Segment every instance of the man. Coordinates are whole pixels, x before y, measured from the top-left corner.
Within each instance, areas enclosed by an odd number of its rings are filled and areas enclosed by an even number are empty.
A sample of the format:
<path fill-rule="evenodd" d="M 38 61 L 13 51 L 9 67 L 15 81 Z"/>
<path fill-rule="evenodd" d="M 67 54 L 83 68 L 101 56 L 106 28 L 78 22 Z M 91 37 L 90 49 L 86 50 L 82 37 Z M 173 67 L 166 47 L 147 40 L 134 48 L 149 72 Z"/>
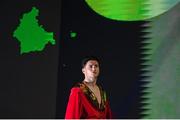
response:
<path fill-rule="evenodd" d="M 98 76 L 99 76 L 100 68 L 100 63 L 98 59 L 99 58 L 94 57 L 90 56 L 92 57 L 86 57 L 82 62 L 82 71 L 84 75 L 84 80 L 76 85 L 71 89 L 71 94 L 70 94 L 68 103 L 66 111 L 65 119 L 78 119 L 82 118 L 87 119 L 107 119 L 112 117 L 110 108 L 109 103 L 109 102 L 107 99 L 105 91 L 103 90 L 101 86 L 96 84 Z"/>

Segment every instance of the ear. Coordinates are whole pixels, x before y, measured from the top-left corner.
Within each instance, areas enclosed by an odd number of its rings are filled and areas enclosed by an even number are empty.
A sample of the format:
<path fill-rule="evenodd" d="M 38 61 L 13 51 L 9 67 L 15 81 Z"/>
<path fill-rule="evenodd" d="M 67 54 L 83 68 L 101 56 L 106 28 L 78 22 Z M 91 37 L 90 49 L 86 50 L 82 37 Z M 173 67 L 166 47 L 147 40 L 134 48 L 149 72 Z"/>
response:
<path fill-rule="evenodd" d="M 83 67 L 82 70 L 83 74 L 85 71 Z"/>

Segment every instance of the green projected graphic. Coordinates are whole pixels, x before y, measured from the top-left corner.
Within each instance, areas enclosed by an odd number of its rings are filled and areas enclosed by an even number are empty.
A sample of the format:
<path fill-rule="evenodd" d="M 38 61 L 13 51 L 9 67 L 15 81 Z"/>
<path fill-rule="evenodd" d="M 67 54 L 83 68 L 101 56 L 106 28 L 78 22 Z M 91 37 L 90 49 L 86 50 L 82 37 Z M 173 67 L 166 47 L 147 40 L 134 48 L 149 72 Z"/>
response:
<path fill-rule="evenodd" d="M 70 31 L 70 37 L 73 38 L 77 37 L 77 33 L 73 31 Z"/>
<path fill-rule="evenodd" d="M 169 119 L 167 118 L 173 119 L 180 118 L 180 62 L 180 16 L 179 12 L 180 8 L 180 4 L 179 4 L 165 14 L 162 15 L 151 19 L 153 21 L 149 23 L 150 28 L 145 31 L 151 33 L 144 37 L 151 37 L 143 42 L 144 43 L 149 43 L 142 48 L 145 49 L 144 54 L 147 56 L 142 59 L 145 60 L 149 60 L 146 62 L 142 64 L 145 65 L 150 65 L 147 67 L 143 69 L 148 71 L 150 71 L 145 74 L 151 76 L 148 78 L 143 80 L 151 83 L 144 85 L 146 86 L 143 86 L 148 88 L 144 91 L 145 95 L 141 98 L 146 98 L 146 100 L 142 102 L 148 104 L 144 106 L 143 105 L 143 109 L 148 109 L 141 113 L 146 115 L 145 118 L 156 118 L 165 119 L 163 118 Z"/>
<path fill-rule="evenodd" d="M 130 21 L 145 20 L 159 15 L 165 12 L 177 4 L 180 0 L 85 0 L 88 5 L 92 9 L 97 13 L 107 18 L 114 20 Z"/>
<path fill-rule="evenodd" d="M 38 24 L 38 20 L 36 18 L 39 14 L 39 10 L 37 8 L 33 7 L 31 11 L 23 15 L 22 19 L 20 19 L 20 24 L 14 32 L 13 35 L 13 37 L 17 38 L 17 39 L 20 43 L 20 50 L 21 54 L 24 53 L 26 53 L 38 51 L 41 51 L 46 47 L 44 46 L 50 42 L 53 46 L 55 44 L 55 40 L 53 39 L 53 35 L 52 31 L 51 33 L 46 32 L 42 27 L 43 26 Z"/>

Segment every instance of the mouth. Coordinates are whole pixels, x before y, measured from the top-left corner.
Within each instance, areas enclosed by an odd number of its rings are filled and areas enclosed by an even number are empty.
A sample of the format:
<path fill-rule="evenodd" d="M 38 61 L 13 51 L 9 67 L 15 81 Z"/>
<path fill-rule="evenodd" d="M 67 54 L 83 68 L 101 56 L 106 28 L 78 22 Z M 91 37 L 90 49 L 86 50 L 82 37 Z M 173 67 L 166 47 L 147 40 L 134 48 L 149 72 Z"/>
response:
<path fill-rule="evenodd" d="M 97 74 L 97 72 L 92 72 L 93 74 Z"/>
<path fill-rule="evenodd" d="M 98 75 L 98 73 L 97 72 L 93 72 L 92 75 L 92 76 L 97 77 Z"/>

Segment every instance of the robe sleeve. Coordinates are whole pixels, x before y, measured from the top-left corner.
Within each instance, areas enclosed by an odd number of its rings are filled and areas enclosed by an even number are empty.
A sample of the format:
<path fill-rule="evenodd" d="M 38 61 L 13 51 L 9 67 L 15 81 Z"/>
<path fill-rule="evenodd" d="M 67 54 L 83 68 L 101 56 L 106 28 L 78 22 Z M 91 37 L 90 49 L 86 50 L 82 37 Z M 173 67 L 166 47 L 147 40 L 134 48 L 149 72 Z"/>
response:
<path fill-rule="evenodd" d="M 66 110 L 65 119 L 77 119 L 81 118 L 82 112 L 82 105 L 80 95 L 80 88 L 72 88 L 71 91 L 69 98 L 69 99 Z"/>

